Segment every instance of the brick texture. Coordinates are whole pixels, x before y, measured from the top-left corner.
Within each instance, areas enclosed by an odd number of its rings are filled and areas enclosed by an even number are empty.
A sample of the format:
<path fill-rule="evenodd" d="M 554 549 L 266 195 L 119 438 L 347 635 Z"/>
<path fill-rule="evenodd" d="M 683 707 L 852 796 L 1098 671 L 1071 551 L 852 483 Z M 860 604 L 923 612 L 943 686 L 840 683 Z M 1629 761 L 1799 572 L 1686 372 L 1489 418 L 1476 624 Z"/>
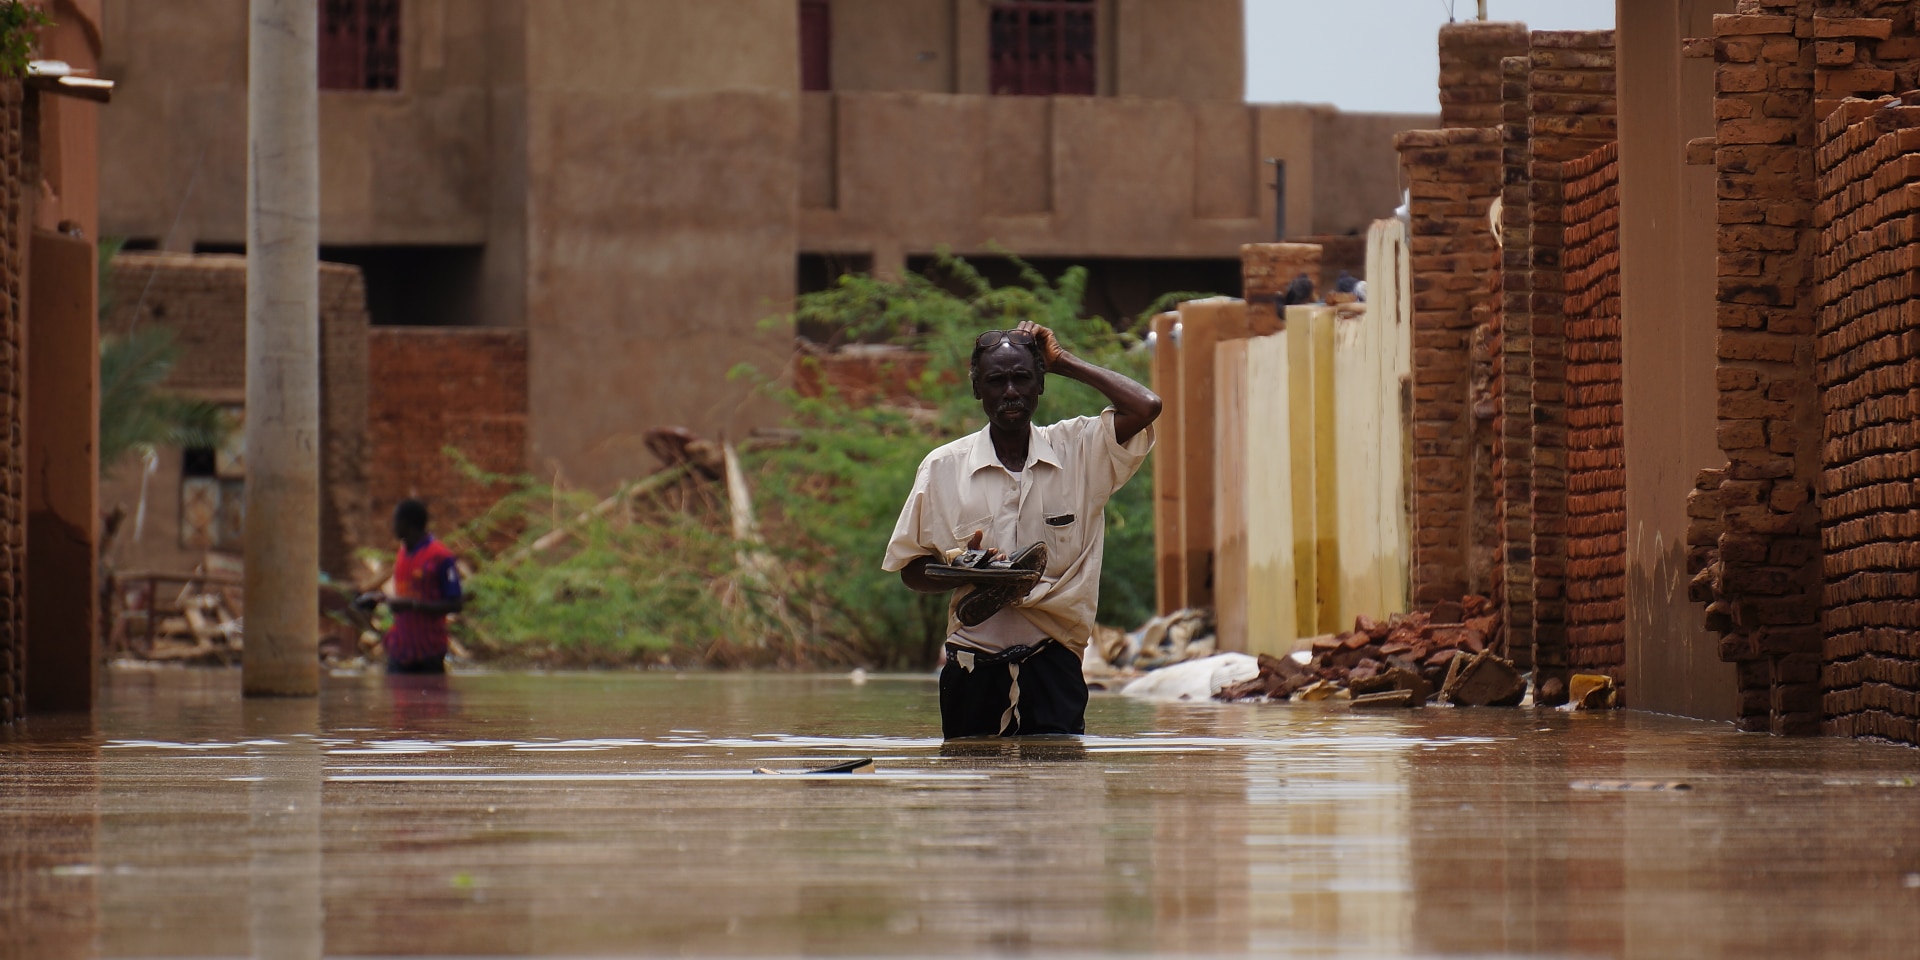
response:
<path fill-rule="evenodd" d="M 1813 218 L 1819 231 L 1814 277 L 1820 308 L 1814 335 L 1822 422 L 1821 471 L 1818 493 L 1823 579 L 1821 692 L 1824 729 L 1842 735 L 1869 735 L 1920 744 L 1920 534 L 1915 496 L 1920 487 L 1920 315 L 1914 296 L 1914 270 L 1920 261 L 1920 109 L 1852 99 L 1839 104 L 1820 124 L 1817 157 L 1819 199 Z"/>
<path fill-rule="evenodd" d="M 368 437 L 372 455 L 367 473 L 372 510 L 382 528 L 395 503 L 407 497 L 424 498 L 438 528 L 446 531 L 477 516 L 514 487 L 509 483 L 483 483 L 464 472 L 446 450 L 451 447 L 482 471 L 514 479 L 527 473 L 527 339 L 523 330 L 479 328 L 376 327 L 368 334 Z"/>
<path fill-rule="evenodd" d="M 163 388 L 223 403 L 242 403 L 245 392 L 245 260 L 244 256 L 123 253 L 114 258 L 109 279 L 110 304 L 102 323 L 102 335 L 123 334 L 138 324 L 163 324 L 174 330 L 179 357 Z M 322 263 L 320 279 L 321 394 L 321 560 L 324 569 L 339 576 L 352 572 L 353 551 L 371 543 L 367 495 L 367 318 L 364 289 L 358 267 Z"/>
<path fill-rule="evenodd" d="M 1625 660 L 1625 608 L 1626 536 L 1619 253 L 1618 145 L 1610 142 L 1587 156 L 1561 164 L 1565 222 L 1563 239 L 1566 453 L 1564 621 L 1568 666 L 1580 672 L 1605 673 L 1619 679 Z"/>
<path fill-rule="evenodd" d="M 1276 332 L 1284 326 L 1281 312 L 1276 305 L 1276 298 L 1285 292 L 1295 278 L 1304 275 L 1315 281 L 1317 290 L 1323 296 L 1330 291 L 1322 276 L 1322 246 L 1314 243 L 1254 243 L 1242 245 L 1243 295 L 1247 303 L 1248 323 L 1252 333 L 1262 336 Z"/>
<path fill-rule="evenodd" d="M 1471 21 L 1444 25 L 1440 30 L 1439 45 L 1441 124 L 1443 128 L 1497 128 L 1504 122 L 1502 61 L 1505 57 L 1526 55 L 1529 43 L 1525 25 L 1519 23 Z"/>
<path fill-rule="evenodd" d="M 1411 501 L 1413 522 L 1412 599 L 1417 607 L 1489 590 L 1499 546 L 1490 498 L 1482 483 L 1491 478 L 1492 402 L 1486 377 L 1496 325 L 1500 253 L 1489 215 L 1501 189 L 1503 165 L 1502 134 L 1497 128 L 1460 128 L 1402 132 L 1395 140 L 1409 184 L 1411 285 L 1413 302 L 1411 419 L 1413 434 Z"/>
<path fill-rule="evenodd" d="M 0 723 L 9 723 L 25 714 L 25 562 L 26 534 L 24 425 L 25 359 L 24 259 L 21 242 L 27 217 L 25 184 L 35 182 L 25 150 L 24 94 L 19 80 L 0 81 L 0 214 L 10 229 L 0 230 L 0 423 L 6 426 L 0 437 Z"/>
<path fill-rule="evenodd" d="M 1595 159 L 1595 153 L 1617 142 L 1614 41 L 1612 31 L 1538 31 L 1530 34 L 1527 87 L 1529 240 L 1528 270 L 1532 402 L 1530 411 L 1533 628 L 1533 661 L 1537 691 L 1548 704 L 1559 698 L 1539 691 L 1544 681 L 1558 678 L 1564 685 L 1570 666 L 1570 567 L 1576 550 L 1588 554 L 1597 546 L 1571 528 L 1571 485 L 1588 481 L 1572 475 L 1573 448 L 1610 435 L 1618 450 L 1618 425 L 1597 431 L 1571 422 L 1569 333 L 1572 309 L 1586 307 L 1592 263 L 1571 264 L 1568 257 L 1606 224 L 1608 192 L 1596 182 L 1581 181 L 1611 161 Z M 1612 362 L 1617 396 L 1618 358 L 1616 318 Z M 1582 607 L 1582 615 L 1591 616 L 1609 609 L 1604 605 Z M 1583 345 L 1581 357 L 1597 348 Z M 1583 377 L 1605 371 L 1583 370 Z M 1582 498 L 1582 510 L 1593 502 Z"/>
<path fill-rule="evenodd" d="M 1912 88 L 1920 65 L 1912 4 L 1879 0 L 1826 5 L 1747 0 L 1738 14 L 1715 17 L 1715 162 L 1718 187 L 1718 440 L 1727 465 L 1700 473 L 1689 507 L 1690 596 L 1707 604 L 1707 627 L 1721 634 L 1720 655 L 1737 666 L 1741 728 L 1791 734 L 1826 731 L 1913 740 L 1912 714 L 1901 714 L 1881 664 L 1899 640 L 1899 566 L 1887 564 L 1908 513 L 1888 500 L 1887 481 L 1910 482 L 1912 465 L 1901 459 L 1904 425 L 1888 421 L 1904 344 L 1885 308 L 1906 279 L 1901 236 L 1899 141 L 1880 138 L 1905 126 L 1901 113 L 1858 100 Z"/>
<path fill-rule="evenodd" d="M 1503 176 L 1500 223 L 1502 272 L 1501 318 L 1493 384 L 1496 412 L 1494 481 L 1501 554 L 1495 573 L 1494 595 L 1500 602 L 1509 655 L 1522 670 L 1532 667 L 1533 647 L 1532 402 L 1532 352 L 1530 171 L 1532 154 L 1529 131 L 1531 57 L 1524 55 L 1503 58 Z"/>

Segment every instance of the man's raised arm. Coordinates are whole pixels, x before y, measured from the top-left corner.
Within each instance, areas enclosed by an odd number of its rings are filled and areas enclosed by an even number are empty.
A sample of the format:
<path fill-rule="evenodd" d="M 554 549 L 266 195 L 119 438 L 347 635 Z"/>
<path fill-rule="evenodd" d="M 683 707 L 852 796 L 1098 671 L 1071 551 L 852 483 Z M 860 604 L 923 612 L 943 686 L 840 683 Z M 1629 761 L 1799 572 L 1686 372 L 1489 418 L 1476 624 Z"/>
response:
<path fill-rule="evenodd" d="M 1059 375 L 1088 385 L 1102 393 L 1115 408 L 1115 440 L 1123 446 L 1156 420 L 1162 409 L 1162 400 L 1149 389 L 1128 377 L 1081 359 L 1062 348 L 1051 329 L 1030 321 L 1022 321 L 1017 328 L 1032 335 L 1041 346 L 1047 373 Z M 908 580 L 908 587 L 921 590 Z M 903 580 L 912 568 L 903 571 Z"/>

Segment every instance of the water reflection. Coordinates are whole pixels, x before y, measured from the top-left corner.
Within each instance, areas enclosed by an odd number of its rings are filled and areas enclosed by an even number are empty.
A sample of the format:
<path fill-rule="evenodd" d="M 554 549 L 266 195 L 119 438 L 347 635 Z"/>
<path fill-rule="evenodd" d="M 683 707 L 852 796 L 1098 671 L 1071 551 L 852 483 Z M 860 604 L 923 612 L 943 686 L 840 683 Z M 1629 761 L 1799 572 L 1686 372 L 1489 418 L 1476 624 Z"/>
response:
<path fill-rule="evenodd" d="M 320 702 L 239 701 L 235 673 L 156 671 L 117 675 L 99 725 L 42 723 L 0 736 L 0 940 L 9 956 L 700 953 L 1159 953 L 1309 955 L 1882 956 L 1906 953 L 1920 932 L 1920 753 L 1885 746 L 1743 737 L 1714 726 L 1650 716 L 1442 710 L 1364 716 L 1331 706 L 1147 705 L 1097 697 L 1087 738 L 940 743 L 931 683 L 881 677 L 861 687 L 818 676 L 578 676 L 332 677 Z M 856 755 L 878 758 L 876 774 L 805 776 L 787 775 Z M 1574 781 L 1687 782 L 1693 790 L 1572 790 Z"/>

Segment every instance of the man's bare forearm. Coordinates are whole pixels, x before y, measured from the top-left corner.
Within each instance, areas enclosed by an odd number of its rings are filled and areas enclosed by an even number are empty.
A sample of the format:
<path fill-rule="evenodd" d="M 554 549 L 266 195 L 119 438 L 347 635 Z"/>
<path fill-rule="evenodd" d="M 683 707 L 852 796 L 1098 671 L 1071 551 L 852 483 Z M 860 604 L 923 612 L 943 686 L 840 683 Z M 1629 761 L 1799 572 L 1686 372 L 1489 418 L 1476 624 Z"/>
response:
<path fill-rule="evenodd" d="M 900 572 L 903 584 L 912 590 L 922 593 L 942 593 L 948 591 L 952 588 L 938 583 L 925 574 L 925 567 L 934 562 L 937 558 L 930 556 L 922 556 L 911 561 Z"/>
<path fill-rule="evenodd" d="M 1148 388 L 1122 374 L 1085 361 L 1062 350 L 1057 359 L 1049 364 L 1048 372 L 1089 385 L 1104 395 L 1115 409 L 1115 433 L 1117 442 L 1125 444 L 1156 420 L 1162 409 L 1162 400 Z"/>

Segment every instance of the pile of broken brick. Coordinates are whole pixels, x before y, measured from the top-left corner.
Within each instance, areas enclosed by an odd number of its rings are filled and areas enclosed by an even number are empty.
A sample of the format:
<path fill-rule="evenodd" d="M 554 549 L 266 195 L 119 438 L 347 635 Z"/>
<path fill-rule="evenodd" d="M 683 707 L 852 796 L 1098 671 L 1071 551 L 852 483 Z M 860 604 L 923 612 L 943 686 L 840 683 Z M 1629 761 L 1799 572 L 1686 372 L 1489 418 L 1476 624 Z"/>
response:
<path fill-rule="evenodd" d="M 1354 709 L 1422 706 L 1435 698 L 1456 706 L 1519 706 L 1527 699 L 1528 678 L 1506 657 L 1499 615 L 1487 598 L 1470 595 L 1457 602 L 1440 602 L 1433 610 L 1394 615 L 1384 621 L 1358 616 L 1353 631 L 1314 639 L 1304 657 L 1259 655 L 1259 676 L 1221 689 L 1214 698 L 1226 701 L 1351 699 Z M 1577 674 L 1570 685 L 1574 705 L 1584 709 L 1605 709 L 1618 705 L 1618 689 L 1611 677 Z"/>

